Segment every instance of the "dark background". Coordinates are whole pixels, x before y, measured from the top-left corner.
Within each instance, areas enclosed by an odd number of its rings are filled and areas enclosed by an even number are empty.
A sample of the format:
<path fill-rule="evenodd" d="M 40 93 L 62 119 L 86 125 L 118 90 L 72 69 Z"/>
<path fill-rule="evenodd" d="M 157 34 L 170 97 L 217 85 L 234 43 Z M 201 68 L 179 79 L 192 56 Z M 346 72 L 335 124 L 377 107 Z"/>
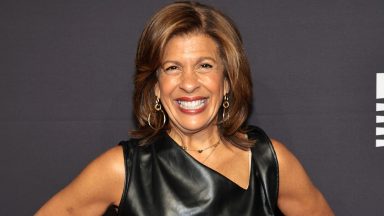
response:
<path fill-rule="evenodd" d="M 141 1 L 55 0 L 37 1 L 0 0 L 0 7 L 0 174 L 0 215 L 31 215 L 52 195 L 67 184 L 95 157 L 121 140 L 128 139 L 128 130 L 133 128 L 131 99 L 134 68 L 133 62 L 137 41 L 147 19 L 158 9 L 170 1 Z M 275 0 L 221 1 L 202 1 L 214 5 L 233 18 L 242 33 L 247 53 L 251 64 L 254 87 L 254 111 L 249 122 L 263 127 L 270 136 L 282 141 L 299 158 L 314 182 L 323 193 L 337 215 L 384 215 L 384 148 L 375 148 L 375 73 L 384 72 L 384 0 L 325 0 L 321 1 Z"/>

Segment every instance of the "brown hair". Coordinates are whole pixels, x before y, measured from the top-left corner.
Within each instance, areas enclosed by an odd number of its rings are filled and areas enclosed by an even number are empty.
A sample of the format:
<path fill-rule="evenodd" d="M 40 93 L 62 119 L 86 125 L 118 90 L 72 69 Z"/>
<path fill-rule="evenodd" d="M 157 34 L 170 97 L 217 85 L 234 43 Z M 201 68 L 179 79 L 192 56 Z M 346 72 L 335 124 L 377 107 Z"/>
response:
<path fill-rule="evenodd" d="M 230 91 L 228 95 L 230 107 L 228 109 L 229 118 L 222 119 L 222 108 L 218 111 L 220 133 L 221 137 L 242 148 L 246 148 L 252 143 L 240 134 L 245 132 L 243 127 L 251 109 L 252 93 L 252 86 L 249 65 L 243 49 L 241 36 L 239 32 L 231 19 L 216 9 L 212 7 L 195 2 L 176 2 L 166 6 L 159 11 L 150 19 L 141 35 L 137 49 L 136 60 L 135 88 L 134 93 L 134 113 L 137 119 L 138 129 L 132 132 L 133 137 L 142 138 L 142 143 L 146 143 L 151 138 L 157 135 L 161 130 L 163 123 L 163 113 L 157 112 L 154 108 L 156 97 L 154 91 L 155 84 L 157 83 L 157 71 L 161 64 L 162 53 L 167 42 L 176 35 L 195 33 L 199 33 L 207 35 L 213 39 L 218 45 L 220 54 L 224 63 L 224 75 L 228 79 L 230 86 Z M 151 128 L 147 122 L 149 113 L 151 113 Z M 168 123 L 166 123 L 164 128 L 168 128 Z"/>

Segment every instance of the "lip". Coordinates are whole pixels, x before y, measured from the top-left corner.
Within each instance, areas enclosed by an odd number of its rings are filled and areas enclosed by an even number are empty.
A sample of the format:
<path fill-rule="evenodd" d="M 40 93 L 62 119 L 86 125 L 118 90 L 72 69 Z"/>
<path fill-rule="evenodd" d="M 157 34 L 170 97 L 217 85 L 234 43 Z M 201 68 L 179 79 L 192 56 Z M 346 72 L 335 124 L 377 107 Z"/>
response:
<path fill-rule="evenodd" d="M 186 114 L 197 114 L 203 112 L 207 106 L 208 98 L 206 97 L 199 96 L 196 96 L 192 97 L 180 97 L 176 99 L 175 100 L 176 105 L 179 109 L 182 112 Z M 192 104 L 191 103 L 187 104 L 181 104 L 184 102 L 193 102 L 196 101 L 196 104 L 193 105 L 197 107 L 195 108 L 187 108 L 187 106 L 192 106 Z"/>
<path fill-rule="evenodd" d="M 200 100 L 207 99 L 207 97 L 199 96 L 187 97 L 183 96 L 185 97 L 181 97 L 174 99 L 177 101 L 191 101 Z"/>

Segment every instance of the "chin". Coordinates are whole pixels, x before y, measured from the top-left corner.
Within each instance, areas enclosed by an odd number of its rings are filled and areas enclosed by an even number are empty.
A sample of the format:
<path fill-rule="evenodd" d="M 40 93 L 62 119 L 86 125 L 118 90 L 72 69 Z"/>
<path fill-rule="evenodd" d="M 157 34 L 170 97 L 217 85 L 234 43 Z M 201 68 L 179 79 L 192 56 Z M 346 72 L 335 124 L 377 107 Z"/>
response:
<path fill-rule="evenodd" d="M 196 133 L 208 128 L 215 125 L 212 121 L 211 123 L 205 122 L 194 122 L 188 121 L 190 122 L 178 122 L 177 124 L 173 124 L 172 127 L 177 128 L 175 129 L 179 130 L 184 133 Z"/>

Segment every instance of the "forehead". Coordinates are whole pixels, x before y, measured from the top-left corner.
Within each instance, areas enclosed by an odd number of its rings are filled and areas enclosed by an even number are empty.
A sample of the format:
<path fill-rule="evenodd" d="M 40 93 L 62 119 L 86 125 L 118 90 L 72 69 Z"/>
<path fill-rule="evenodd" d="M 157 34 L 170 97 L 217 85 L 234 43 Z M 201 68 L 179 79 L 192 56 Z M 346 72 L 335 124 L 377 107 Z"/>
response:
<path fill-rule="evenodd" d="M 218 48 L 217 44 L 210 36 L 203 34 L 186 34 L 184 35 L 178 35 L 171 38 L 165 46 L 162 59 L 164 60 L 168 58 L 187 57 L 201 57 L 206 55 L 207 57 L 216 58 L 218 57 Z"/>

